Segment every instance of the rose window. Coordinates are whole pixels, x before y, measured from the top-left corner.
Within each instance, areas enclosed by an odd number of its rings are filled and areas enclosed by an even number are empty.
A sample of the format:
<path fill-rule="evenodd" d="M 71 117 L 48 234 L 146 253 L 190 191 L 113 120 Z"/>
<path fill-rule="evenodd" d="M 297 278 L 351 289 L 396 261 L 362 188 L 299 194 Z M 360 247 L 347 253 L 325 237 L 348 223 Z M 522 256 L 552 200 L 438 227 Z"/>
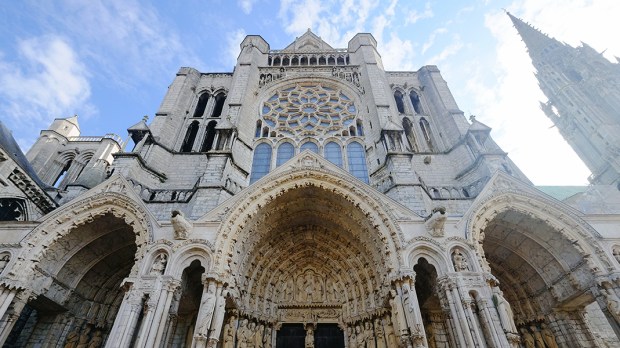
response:
<path fill-rule="evenodd" d="M 299 85 L 278 91 L 266 101 L 264 102 L 261 114 L 264 126 L 269 128 L 268 136 L 291 136 L 342 135 L 346 136 L 350 135 L 350 126 L 355 130 L 356 118 L 356 109 L 352 100 L 339 90 L 317 84 L 310 85 Z"/>

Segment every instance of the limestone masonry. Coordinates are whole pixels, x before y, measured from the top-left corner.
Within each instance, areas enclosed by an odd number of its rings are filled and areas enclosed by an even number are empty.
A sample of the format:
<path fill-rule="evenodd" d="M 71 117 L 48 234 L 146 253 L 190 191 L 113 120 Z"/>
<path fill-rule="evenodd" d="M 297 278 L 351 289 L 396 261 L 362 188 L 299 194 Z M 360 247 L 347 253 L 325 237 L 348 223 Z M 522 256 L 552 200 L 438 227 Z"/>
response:
<path fill-rule="evenodd" d="M 6 127 L 0 123 L 0 341 L 6 347 L 305 347 L 329 348 L 442 347 L 618 347 L 620 332 L 620 70 L 586 45 L 576 49 L 552 39 L 510 15 L 526 45 L 548 101 L 541 106 L 593 172 L 592 186 L 580 188 L 535 188 L 490 136 L 491 129 L 474 118 L 463 115 L 436 65 L 425 66 L 416 71 L 385 71 L 374 37 L 366 32 L 355 35 L 345 48 L 333 48 L 309 30 L 282 50 L 273 50 L 261 36 L 249 35 L 242 41 L 236 67 L 231 73 L 209 73 L 181 67 L 153 119 L 145 118 L 127 130 L 134 144 L 126 145 L 117 135 L 82 136 L 77 117 L 57 118 L 24 156 Z"/>

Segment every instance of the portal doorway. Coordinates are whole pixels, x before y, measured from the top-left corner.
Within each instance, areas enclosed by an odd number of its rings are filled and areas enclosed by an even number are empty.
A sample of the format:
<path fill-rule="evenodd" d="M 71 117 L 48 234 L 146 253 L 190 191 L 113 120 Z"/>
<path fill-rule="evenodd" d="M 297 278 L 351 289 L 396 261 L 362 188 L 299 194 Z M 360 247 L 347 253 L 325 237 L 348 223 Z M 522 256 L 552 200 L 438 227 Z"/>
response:
<path fill-rule="evenodd" d="M 344 335 L 343 331 L 339 328 L 337 324 L 318 324 L 315 333 L 314 338 L 315 348 L 344 348 Z"/>
<path fill-rule="evenodd" d="M 297 324 L 283 324 L 279 331 L 278 329 L 276 340 L 276 348 L 304 348 L 305 338 L 306 333 L 302 323 Z"/>

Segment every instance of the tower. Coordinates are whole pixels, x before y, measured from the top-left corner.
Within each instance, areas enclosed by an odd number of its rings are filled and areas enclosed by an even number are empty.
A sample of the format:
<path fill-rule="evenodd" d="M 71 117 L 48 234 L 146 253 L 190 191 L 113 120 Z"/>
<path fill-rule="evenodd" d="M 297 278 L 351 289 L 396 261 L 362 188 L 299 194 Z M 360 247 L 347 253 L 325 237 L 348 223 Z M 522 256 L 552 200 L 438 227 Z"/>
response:
<path fill-rule="evenodd" d="M 572 47 L 548 36 L 520 19 L 508 13 L 510 18 L 526 46 L 535 68 L 539 85 L 549 101 L 541 102 L 541 108 L 558 128 L 561 134 L 591 171 L 590 181 L 594 184 L 618 184 L 620 180 L 620 89 L 620 65 L 609 61 L 591 47 L 584 43 L 579 47 Z"/>

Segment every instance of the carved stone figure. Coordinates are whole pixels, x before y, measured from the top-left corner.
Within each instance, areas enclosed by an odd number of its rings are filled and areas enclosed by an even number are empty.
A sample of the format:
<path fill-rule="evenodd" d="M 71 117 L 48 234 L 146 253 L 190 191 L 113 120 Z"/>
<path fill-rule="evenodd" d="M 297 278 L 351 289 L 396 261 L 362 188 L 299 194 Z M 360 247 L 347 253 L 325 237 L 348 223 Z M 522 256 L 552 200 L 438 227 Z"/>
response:
<path fill-rule="evenodd" d="M 263 347 L 266 348 L 271 348 L 272 340 L 272 328 L 268 326 L 267 325 L 263 339 Z"/>
<path fill-rule="evenodd" d="M 229 319 L 227 323 L 224 328 L 223 337 L 223 348 L 234 348 L 235 338 L 235 324 L 236 318 L 233 314 Z"/>
<path fill-rule="evenodd" d="M 616 321 L 620 322 L 620 301 L 616 295 L 615 294 L 613 289 L 606 289 L 605 292 L 606 292 L 606 296 L 607 308 L 612 316 L 616 319 Z"/>
<path fill-rule="evenodd" d="M 156 258 L 153 264 L 149 273 L 151 275 L 160 275 L 164 273 L 167 263 L 167 255 L 164 253 L 160 253 Z"/>
<path fill-rule="evenodd" d="M 384 332 L 383 326 L 380 319 L 376 319 L 375 322 L 374 329 L 376 340 L 376 348 L 387 348 L 386 342 L 385 331 Z"/>
<path fill-rule="evenodd" d="M 362 332 L 361 327 L 358 325 L 356 325 L 355 328 L 355 334 L 356 338 L 355 343 L 355 347 L 364 347 L 364 336 Z"/>
<path fill-rule="evenodd" d="M 536 346 L 541 348 L 545 348 L 545 343 L 543 338 L 537 327 L 533 325 L 531 325 L 530 328 L 530 330 L 533 334 L 535 341 Z"/>
<path fill-rule="evenodd" d="M 309 325 L 306 330 L 305 343 L 304 347 L 307 348 L 314 348 L 314 338 L 313 327 L 310 325 Z"/>
<path fill-rule="evenodd" d="M 458 272 L 467 271 L 469 271 L 469 267 L 467 259 L 459 249 L 458 249 L 453 252 L 452 257 L 453 262 L 455 270 Z"/>
<path fill-rule="evenodd" d="M 89 339 L 90 333 L 90 328 L 86 327 L 81 333 L 76 346 L 74 347 L 79 348 L 88 348 Z"/>
<path fill-rule="evenodd" d="M 525 327 L 520 328 L 523 343 L 525 347 L 526 348 L 536 348 L 535 346 L 535 342 L 534 338 L 528 331 Z"/>
<path fill-rule="evenodd" d="M 210 281 L 207 287 L 207 291 L 203 293 L 199 310 L 200 314 L 201 322 L 199 327 L 198 334 L 207 337 L 214 314 L 216 298 L 216 285 L 214 281 Z"/>
<path fill-rule="evenodd" d="M 174 232 L 174 239 L 187 239 L 191 230 L 192 226 L 190 222 L 185 219 L 184 215 L 181 211 L 177 210 L 173 210 L 171 214 L 171 222 Z"/>
<path fill-rule="evenodd" d="M 614 246 L 612 252 L 614 257 L 619 264 L 620 262 L 620 246 Z"/>
<path fill-rule="evenodd" d="M 262 348 L 263 346 L 263 342 L 264 326 L 265 325 L 261 324 L 257 326 L 254 336 L 254 347 L 257 348 Z"/>
<path fill-rule="evenodd" d="M 541 328 L 542 336 L 547 347 L 548 348 L 558 348 L 558 344 L 557 344 L 555 336 L 553 333 L 545 323 L 541 323 Z"/>
<path fill-rule="evenodd" d="M 375 339 L 373 329 L 370 321 L 366 321 L 364 324 L 364 343 L 366 348 L 376 348 Z"/>
<path fill-rule="evenodd" d="M 493 288 L 495 302 L 495 306 L 499 316 L 501 325 L 505 332 L 517 333 L 516 325 L 515 327 L 514 323 L 514 318 L 512 310 L 510 305 L 503 295 L 501 291 L 497 286 Z"/>
<path fill-rule="evenodd" d="M 237 332 L 237 348 L 252 348 L 253 333 L 251 329 L 248 325 L 248 319 L 243 319 L 240 323 Z"/>
<path fill-rule="evenodd" d="M 103 342 L 102 331 L 100 330 L 96 330 L 88 345 L 88 348 L 99 348 Z"/>
<path fill-rule="evenodd" d="M 64 348 L 75 348 L 77 345 L 78 340 L 80 336 L 79 335 L 79 331 L 76 329 L 67 334 L 65 342 Z"/>

